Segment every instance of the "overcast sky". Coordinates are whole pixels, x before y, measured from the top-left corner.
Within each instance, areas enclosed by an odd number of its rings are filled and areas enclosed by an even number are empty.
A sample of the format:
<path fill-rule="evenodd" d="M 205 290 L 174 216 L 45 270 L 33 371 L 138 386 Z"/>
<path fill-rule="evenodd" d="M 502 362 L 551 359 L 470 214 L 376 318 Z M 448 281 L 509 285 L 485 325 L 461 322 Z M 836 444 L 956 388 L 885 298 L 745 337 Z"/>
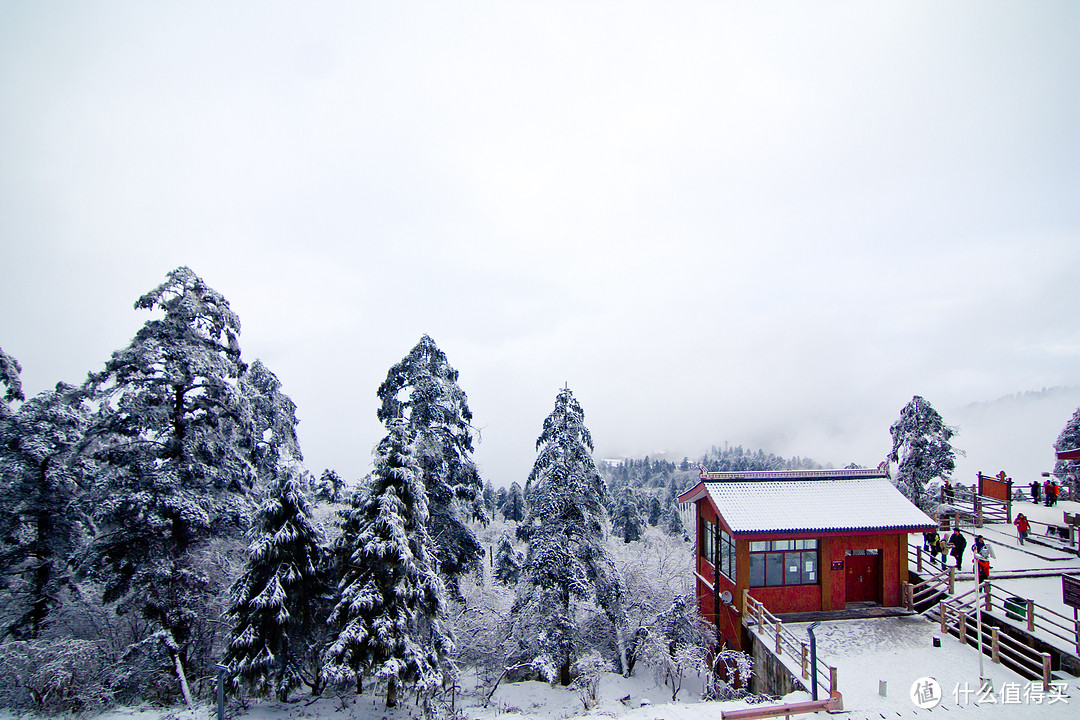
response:
<path fill-rule="evenodd" d="M 187 265 L 228 298 L 241 319 L 243 355 L 266 362 L 299 407 L 301 441 L 312 472 L 333 467 L 350 480 L 365 474 L 380 433 L 374 393 L 390 367 L 428 332 L 458 370 L 481 436 L 475 458 L 496 485 L 524 480 L 535 457 L 535 440 L 564 382 L 581 401 L 601 458 L 666 451 L 694 456 L 723 441 L 831 463 L 876 465 L 890 449 L 888 427 L 915 393 L 943 411 L 1017 392 L 1076 383 L 1080 369 L 1080 5 L 1073 2 L 609 2 L 0 2 L 0 346 L 20 360 L 28 393 L 82 379 L 128 342 L 150 315 L 132 304 L 179 265 Z M 1032 439 L 1049 470 L 1051 436 Z M 1046 426 L 1060 429 L 1071 412 L 1064 408 Z"/>

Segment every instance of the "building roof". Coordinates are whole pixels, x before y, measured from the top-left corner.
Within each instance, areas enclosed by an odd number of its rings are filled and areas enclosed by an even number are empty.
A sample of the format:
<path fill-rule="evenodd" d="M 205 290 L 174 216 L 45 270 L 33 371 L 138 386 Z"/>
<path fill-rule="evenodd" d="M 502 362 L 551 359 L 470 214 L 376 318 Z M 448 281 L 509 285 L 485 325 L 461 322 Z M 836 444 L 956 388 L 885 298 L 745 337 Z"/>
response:
<path fill-rule="evenodd" d="M 679 498 L 680 502 L 693 502 L 708 497 L 734 534 L 821 532 L 894 531 L 924 531 L 936 528 L 938 524 L 904 497 L 883 472 L 875 470 L 851 471 L 815 471 L 732 473 L 703 473 L 702 482 Z"/>

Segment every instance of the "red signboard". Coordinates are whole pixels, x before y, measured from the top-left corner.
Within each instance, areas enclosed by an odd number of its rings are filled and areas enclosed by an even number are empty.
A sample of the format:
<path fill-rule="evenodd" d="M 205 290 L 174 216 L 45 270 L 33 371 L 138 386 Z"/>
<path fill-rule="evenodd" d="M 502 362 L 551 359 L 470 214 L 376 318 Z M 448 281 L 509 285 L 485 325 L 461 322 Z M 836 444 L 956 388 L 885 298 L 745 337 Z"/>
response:
<path fill-rule="evenodd" d="M 1062 575 L 1063 601 L 1065 605 L 1080 609 L 1080 577 L 1075 577 L 1067 575 Z"/>
<path fill-rule="evenodd" d="M 1080 448 L 1061 451 L 1057 451 L 1057 460 L 1076 460 L 1080 459 Z"/>

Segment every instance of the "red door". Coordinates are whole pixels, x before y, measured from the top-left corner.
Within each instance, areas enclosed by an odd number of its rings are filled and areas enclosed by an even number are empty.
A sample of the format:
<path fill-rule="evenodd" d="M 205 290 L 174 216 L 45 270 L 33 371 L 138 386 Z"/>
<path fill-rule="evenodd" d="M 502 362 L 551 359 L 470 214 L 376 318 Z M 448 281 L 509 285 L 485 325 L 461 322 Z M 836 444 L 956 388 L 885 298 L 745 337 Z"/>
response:
<path fill-rule="evenodd" d="M 869 601 L 878 602 L 880 597 L 881 579 L 880 553 L 871 555 L 849 555 L 845 557 L 846 573 L 846 602 L 864 602 Z"/>

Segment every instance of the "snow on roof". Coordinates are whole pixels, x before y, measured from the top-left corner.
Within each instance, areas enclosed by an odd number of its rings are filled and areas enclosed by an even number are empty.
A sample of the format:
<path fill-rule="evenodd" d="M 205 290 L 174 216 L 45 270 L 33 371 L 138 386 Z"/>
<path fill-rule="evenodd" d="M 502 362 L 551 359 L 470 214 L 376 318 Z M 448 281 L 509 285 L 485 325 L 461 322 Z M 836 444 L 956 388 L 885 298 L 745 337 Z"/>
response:
<path fill-rule="evenodd" d="M 755 479 L 743 479 L 748 473 L 712 474 L 701 484 L 733 533 L 892 530 L 930 530 L 938 524 L 914 505 L 880 472 L 853 475 L 834 471 L 803 471 L 798 473 L 753 473 Z M 731 478 L 716 482 L 711 478 L 721 474 Z"/>

